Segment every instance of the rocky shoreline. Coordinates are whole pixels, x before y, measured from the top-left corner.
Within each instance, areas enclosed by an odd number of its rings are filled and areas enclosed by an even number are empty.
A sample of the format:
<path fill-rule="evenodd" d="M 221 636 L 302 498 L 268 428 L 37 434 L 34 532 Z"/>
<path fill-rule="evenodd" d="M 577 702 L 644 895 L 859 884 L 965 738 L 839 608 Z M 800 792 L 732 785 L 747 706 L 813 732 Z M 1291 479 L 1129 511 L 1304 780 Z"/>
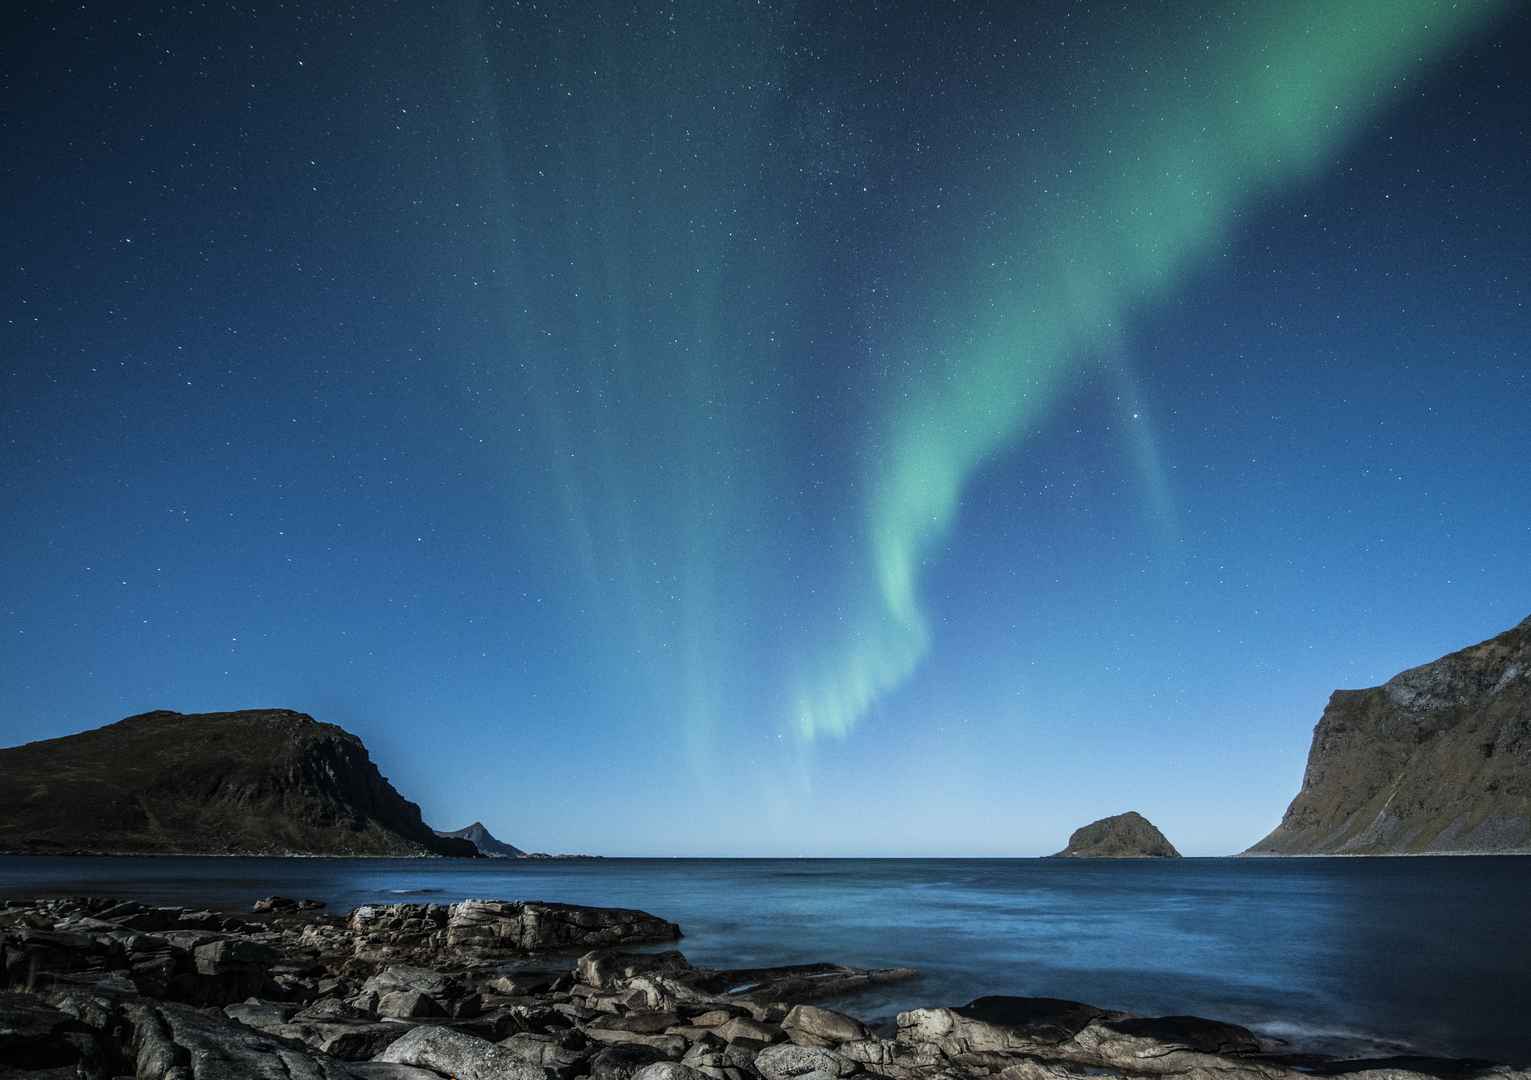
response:
<path fill-rule="evenodd" d="M 336 917 L 316 903 L 272 897 L 244 915 L 95 898 L 0 901 L 0 1080 L 116 1080 L 581 1080 L 1084 1080 L 1088 1077 L 1283 1080 L 1344 1074 L 1362 1080 L 1438 1077 L 1531 1080 L 1531 1071 L 1483 1062 L 1424 1058 L 1348 1061 L 1274 1051 L 1243 1027 L 1191 1017 L 1142 1018 L 1057 999 L 988 997 L 960 1007 L 921 1008 L 898 1014 L 896 1026 L 883 1031 L 818 1003 L 917 975 L 908 969 L 863 970 L 831 964 L 728 970 L 696 968 L 678 950 L 655 948 L 681 939 L 680 927 L 646 912 L 526 901 L 467 900 L 459 903 L 368 905 Z"/>

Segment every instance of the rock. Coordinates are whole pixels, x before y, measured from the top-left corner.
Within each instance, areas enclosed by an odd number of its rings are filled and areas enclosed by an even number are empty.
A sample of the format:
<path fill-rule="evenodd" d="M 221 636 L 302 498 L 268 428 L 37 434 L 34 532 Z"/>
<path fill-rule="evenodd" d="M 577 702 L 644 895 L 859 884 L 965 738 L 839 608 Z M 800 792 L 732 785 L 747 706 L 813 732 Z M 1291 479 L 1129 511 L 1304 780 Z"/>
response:
<path fill-rule="evenodd" d="M 893 1040 L 874 1038 L 868 1038 L 844 1043 L 837 1049 L 841 1055 L 866 1067 L 869 1071 L 898 1080 L 912 1080 L 917 1077 L 930 1077 L 939 1076 L 950 1067 L 950 1061 L 939 1049 L 928 1044 L 907 1044 Z M 1015 1077 L 1006 1080 L 1041 1080 L 1037 1078 Z"/>
<path fill-rule="evenodd" d="M 714 1029 L 719 1036 L 729 1043 L 735 1043 L 741 1040 L 750 1040 L 767 1045 L 781 1041 L 786 1037 L 780 1028 L 744 1018 L 735 1018 Z"/>
<path fill-rule="evenodd" d="M 123 917 L 118 917 L 113 920 L 121 927 L 149 932 L 154 932 L 167 930 L 178 925 L 184 910 L 177 907 L 166 907 L 148 908 L 141 905 L 134 905 L 136 910 Z"/>
<path fill-rule="evenodd" d="M 363 935 L 380 935 L 389 937 L 430 935 L 445 928 L 449 909 L 445 905 L 400 903 L 396 904 L 373 904 L 358 906 L 347 915 L 346 925 L 351 932 Z"/>
<path fill-rule="evenodd" d="M 557 977 L 557 973 L 541 972 L 516 972 L 509 975 L 498 976 L 485 985 L 485 989 L 493 993 L 508 996 L 520 996 L 545 993 L 551 990 L 553 984 Z"/>
<path fill-rule="evenodd" d="M 374 1058 L 390 1045 L 409 1031 L 410 1026 L 397 1022 L 344 1018 L 310 1020 L 295 1016 L 290 1023 L 269 1032 L 280 1037 L 295 1039 L 318 1051 L 346 1061 L 362 1061 Z"/>
<path fill-rule="evenodd" d="M 712 1045 L 696 1045 L 682 1059 L 682 1063 L 694 1069 L 713 1080 L 754 1080 L 760 1075 L 754 1066 L 755 1051 L 737 1044 L 720 1046 Z"/>
<path fill-rule="evenodd" d="M 370 1014 L 356 1008 L 349 1003 L 339 998 L 319 998 L 311 1002 L 293 1015 L 294 1020 L 326 1021 L 337 1019 L 362 1019 Z"/>
<path fill-rule="evenodd" d="M 589 1062 L 589 1075 L 592 1080 L 629 1080 L 642 1067 L 666 1060 L 666 1055 L 650 1047 L 638 1045 L 612 1045 L 600 1050 L 592 1056 Z"/>
<path fill-rule="evenodd" d="M 576 961 L 575 974 L 581 983 L 597 989 L 608 989 L 638 975 L 661 974 L 671 976 L 681 975 L 692 971 L 691 965 L 679 951 L 655 953 L 631 953 L 608 949 L 587 952 Z"/>
<path fill-rule="evenodd" d="M 366 980 L 361 988 L 363 993 L 373 992 L 384 994 L 401 991 L 412 991 L 440 999 L 447 999 L 461 995 L 463 991 L 462 981 L 457 977 L 423 967 L 408 965 L 390 965 Z"/>
<path fill-rule="evenodd" d="M 607 1030 L 617 1030 L 643 1034 L 658 1034 L 680 1023 L 680 1016 L 674 1012 L 640 1011 L 623 1015 L 603 1016 L 593 1021 L 591 1026 Z"/>
<path fill-rule="evenodd" d="M 253 913 L 291 913 L 301 911 L 322 909 L 326 906 L 323 901 L 308 899 L 298 900 L 280 896 L 270 896 L 253 902 L 252 909 Z"/>
<path fill-rule="evenodd" d="M 0 984 L 17 989 L 36 990 L 44 988 L 66 972 L 102 973 L 125 962 L 125 951 L 118 943 L 86 934 L 57 932 L 28 928 L 0 935 Z"/>
<path fill-rule="evenodd" d="M 831 1047 L 854 1040 L 865 1039 L 868 1034 L 866 1027 L 858 1021 L 844 1014 L 813 1006 L 800 1004 L 793 1007 L 782 1021 L 781 1027 L 792 1041 L 801 1045 Z"/>
<path fill-rule="evenodd" d="M 1069 1057 L 1092 1064 L 1129 1070 L 1135 1073 L 1181 1074 L 1203 1069 L 1226 1075 L 1232 1063 L 1227 1059 L 1259 1052 L 1259 1043 L 1248 1030 L 1234 1025 L 1192 1017 L 1164 1017 L 1092 1022 L 1074 1038 Z"/>
<path fill-rule="evenodd" d="M 914 978 L 918 973 L 908 968 L 860 969 L 833 964 L 804 964 L 752 969 L 734 969 L 701 973 L 685 980 L 688 985 L 715 995 L 727 994 L 731 1002 L 751 1008 L 757 1020 L 781 1020 L 786 1010 L 773 1017 L 757 1008 L 783 1002 L 790 1004 L 853 993 L 872 987 Z"/>
<path fill-rule="evenodd" d="M 507 1049 L 489 1041 L 448 1028 L 436 1026 L 421 1026 L 413 1029 L 385 1049 L 376 1059 L 380 1062 L 409 1065 L 432 1070 L 460 1080 L 548 1080 L 551 1074 L 546 1069 L 526 1062 Z"/>
<path fill-rule="evenodd" d="M 450 947 L 471 951 L 528 952 L 558 949 L 601 947 L 631 942 L 672 941 L 681 937 L 679 926 L 641 911 L 613 908 L 596 908 L 532 901 L 467 900 L 452 906 L 447 919 L 446 942 Z"/>
<path fill-rule="evenodd" d="M 700 1027 L 717 1027 L 736 1017 L 750 1015 L 749 1011 L 739 1006 L 722 1006 L 699 1013 L 691 1018 L 691 1024 Z"/>
<path fill-rule="evenodd" d="M 754 1067 L 768 1080 L 793 1080 L 798 1077 L 813 1080 L 826 1080 L 847 1075 L 857 1070 L 857 1063 L 833 1051 L 788 1043 L 763 1049 L 754 1058 Z"/>
<path fill-rule="evenodd" d="M 415 990 L 395 990 L 380 995 L 374 1010 L 378 1016 L 399 1019 L 420 1019 L 447 1016 L 446 1012 L 436 1000 L 425 994 Z"/>
<path fill-rule="evenodd" d="M 1245 852 L 1252 855 L 1365 854 L 1449 852 L 1531 852 L 1531 622 L 1531 618 L 1490 640 L 1401 673 L 1375 689 L 1335 691 L 1315 728 L 1302 786 L 1276 829 Z"/>
<path fill-rule="evenodd" d="M 243 938 L 227 938 L 196 947 L 192 952 L 196 969 L 200 974 L 213 975 L 254 969 L 265 970 L 280 959 L 280 954 L 269 945 Z"/>
<path fill-rule="evenodd" d="M 1194 1050 L 1203 1053 L 1225 1055 L 1253 1054 L 1261 1051 L 1259 1040 L 1247 1029 L 1237 1025 L 1190 1016 L 1171 1016 L 1155 1018 L 1127 1018 L 1102 1021 L 1099 1026 L 1121 1036 L 1152 1041 L 1160 1046 Z"/>
<path fill-rule="evenodd" d="M 234 1022 L 223 1016 L 180 1005 L 135 1000 L 123 1004 L 123 1010 L 132 1026 L 131 1058 L 136 1080 L 342 1080 L 354 1080 L 354 1075 L 345 1064 L 322 1054 L 314 1054 Z"/>
<path fill-rule="evenodd" d="M 300 1011 L 292 1004 L 251 1001 L 225 1007 L 224 1014 L 231 1019 L 275 1038 L 301 1042 L 316 1051 L 349 1061 L 369 1060 L 409 1030 L 399 1023 L 387 1023 L 340 1014 L 336 1007 L 350 1011 L 342 1002 L 331 1001 L 321 1002 Z"/>
<path fill-rule="evenodd" d="M 501 1040 L 499 1045 L 521 1060 L 545 1069 L 562 1078 L 573 1076 L 591 1055 L 589 1050 L 568 1045 L 565 1037 L 529 1032 L 521 1032 Z"/>
<path fill-rule="evenodd" d="M 681 1063 L 671 1062 L 661 1062 L 643 1067 L 633 1075 L 633 1080 L 707 1080 L 706 1075 Z"/>
<path fill-rule="evenodd" d="M 272 1028 L 285 1024 L 298 1010 L 297 1006 L 289 1003 L 265 1001 L 252 999 L 247 1001 L 226 1006 L 223 1010 L 224 1015 L 230 1019 L 262 1031 L 268 1031 Z"/>
<path fill-rule="evenodd" d="M 279 953 L 269 945 L 245 938 L 221 938 L 192 948 L 192 971 L 178 971 L 170 977 L 166 994 L 176 1000 L 196 1004 L 225 1005 L 261 994 L 271 979 L 270 968 L 279 958 Z"/>
<path fill-rule="evenodd" d="M 1071 1039 L 1093 1021 L 1109 1016 L 1103 1010 L 1081 1003 L 1059 999 L 992 996 L 977 999 L 967 1007 L 914 1009 L 897 1015 L 897 1042 L 931 1044 L 951 1056 L 974 1052 L 1022 1052 L 1039 1053 Z"/>
<path fill-rule="evenodd" d="M 667 1059 L 678 1059 L 686 1052 L 687 1046 L 685 1039 L 673 1035 L 647 1034 L 633 1032 L 620 1029 L 589 1027 L 584 1030 L 585 1035 L 595 1041 L 614 1044 L 641 1046 L 655 1051 Z"/>
<path fill-rule="evenodd" d="M 1127 812 L 1095 821 L 1074 831 L 1065 849 L 1055 854 L 1052 858 L 1141 858 L 1152 857 L 1179 858 L 1180 854 L 1154 825 L 1136 811 Z"/>

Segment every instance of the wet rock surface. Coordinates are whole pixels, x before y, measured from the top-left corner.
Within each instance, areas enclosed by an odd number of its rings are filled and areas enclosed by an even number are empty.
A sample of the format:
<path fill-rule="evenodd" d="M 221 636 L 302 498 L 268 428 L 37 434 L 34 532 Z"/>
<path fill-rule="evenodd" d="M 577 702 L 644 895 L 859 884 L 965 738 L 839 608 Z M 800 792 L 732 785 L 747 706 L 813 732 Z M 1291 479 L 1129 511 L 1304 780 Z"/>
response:
<path fill-rule="evenodd" d="M 644 912 L 519 901 L 468 901 L 454 905 L 377 905 L 336 917 L 297 902 L 265 904 L 257 918 L 98 899 L 0 902 L 0 1078 L 99 1080 L 444 1080 L 967 1080 L 1083 1080 L 1087 1077 L 1183 1077 L 1187 1080 L 1291 1080 L 1314 1075 L 1363 1075 L 1368 1080 L 1413 1080 L 1426 1077 L 1531 1080 L 1527 1071 L 1478 1062 L 1407 1058 L 1354 1062 L 1276 1053 L 1240 1026 L 1192 1017 L 1135 1017 L 1059 999 L 988 997 L 958 1008 L 914 1009 L 899 1015 L 896 1030 L 879 1030 L 822 1002 L 881 983 L 914 977 L 907 969 L 864 970 L 826 964 L 728 970 L 696 968 L 678 951 L 633 952 L 626 945 L 676 940 L 680 928 Z"/>

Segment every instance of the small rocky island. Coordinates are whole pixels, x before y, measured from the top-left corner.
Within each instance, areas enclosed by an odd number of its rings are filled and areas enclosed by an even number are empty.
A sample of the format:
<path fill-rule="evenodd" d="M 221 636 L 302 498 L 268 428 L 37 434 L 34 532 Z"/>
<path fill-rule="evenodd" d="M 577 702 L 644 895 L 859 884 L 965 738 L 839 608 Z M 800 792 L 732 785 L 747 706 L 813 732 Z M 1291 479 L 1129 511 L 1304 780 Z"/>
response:
<path fill-rule="evenodd" d="M 446 838 L 462 839 L 470 842 L 481 856 L 489 858 L 529 858 L 528 853 L 493 836 L 483 823 L 476 821 L 461 830 L 445 831 L 437 830 L 437 835 Z"/>
<path fill-rule="evenodd" d="M 1049 857 L 1054 858 L 1179 858 L 1180 854 L 1159 830 L 1136 810 L 1097 820 L 1076 830 L 1071 835 L 1065 849 Z"/>
<path fill-rule="evenodd" d="M 0 901 L 0 1078 L 7 1080 L 576 1080 L 1063 1080 L 1168 1077 L 1190 1080 L 1289 1080 L 1346 1074 L 1362 1080 L 1421 1080 L 1425 1077 L 1531 1080 L 1531 1072 L 1476 1062 L 1412 1059 L 1343 1062 L 1277 1052 L 1240 1026 L 1183 1016 L 1144 1018 L 1056 999 L 985 997 L 962 1007 L 914 1008 L 883 1030 L 817 1003 L 916 975 L 907 969 L 863 970 L 831 964 L 728 970 L 698 968 L 675 949 L 651 950 L 681 937 L 679 926 L 641 911 L 522 901 L 468 900 L 450 905 L 368 905 L 340 917 L 323 914 L 320 904 L 271 896 L 245 915 L 100 898 Z"/>

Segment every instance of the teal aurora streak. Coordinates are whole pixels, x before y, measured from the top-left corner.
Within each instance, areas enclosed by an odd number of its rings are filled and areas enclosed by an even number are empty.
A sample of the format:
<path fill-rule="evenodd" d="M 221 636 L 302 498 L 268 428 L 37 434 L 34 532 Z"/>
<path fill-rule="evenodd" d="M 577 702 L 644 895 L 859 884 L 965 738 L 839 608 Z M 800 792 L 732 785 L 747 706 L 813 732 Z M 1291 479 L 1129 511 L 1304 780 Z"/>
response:
<path fill-rule="evenodd" d="M 1277 186 L 1303 181 L 1340 151 L 1359 125 L 1396 100 L 1405 79 L 1510 8 L 1508 4 L 1427 0 L 1306 0 L 1252 8 L 1202 39 L 1182 40 L 1119 67 L 1120 83 L 1103 96 L 1113 107 L 1082 116 L 1067 192 L 1027 198 L 1019 227 L 993 249 L 969 253 L 963 295 L 974 297 L 967 340 L 907 361 L 907 375 L 886 399 L 865 512 L 865 556 L 872 574 L 838 644 L 801 673 L 793 711 L 802 739 L 847 735 L 878 701 L 908 678 L 931 646 L 932 632 L 919 598 L 921 567 L 948 536 L 967 480 L 986 459 L 1039 423 L 1090 359 L 1112 349 L 1132 313 L 1171 292 L 1184 273 L 1234 228 L 1240 208 Z M 1131 125 L 1112 121 L 1128 101 L 1143 102 Z M 1020 174 L 1014 178 L 1018 198 L 1035 188 Z"/>
<path fill-rule="evenodd" d="M 528 530 L 521 554 L 527 579 L 559 582 L 534 602 L 559 608 L 578 676 L 540 687 L 556 714 L 601 713 L 638 734 L 660 717 L 676 721 L 700 779 L 710 777 L 740 731 L 777 733 L 801 747 L 848 734 L 915 671 L 934 643 L 920 580 L 950 533 L 974 472 L 1052 416 L 1074 388 L 1104 369 L 1121 379 L 1122 425 L 1150 522 L 1161 539 L 1175 536 L 1174 491 L 1158 465 L 1149 405 L 1137 406 L 1128 321 L 1162 300 L 1237 231 L 1239 215 L 1270 193 L 1316 176 L 1362 127 L 1398 101 L 1407 81 L 1512 9 L 1498 0 L 1293 0 L 1177 15 L 1160 26 L 1149 11 L 1093 12 L 1086 74 L 1026 72 L 998 90 L 994 111 L 936 148 L 944 174 L 901 146 L 872 169 L 876 125 L 857 122 L 872 105 L 896 115 L 900 104 L 850 86 L 855 57 L 790 58 L 812 34 L 774 7 L 725 7 L 676 21 L 674 37 L 583 19 L 589 39 L 548 49 L 566 84 L 528 68 L 518 94 L 545 97 L 520 105 L 491 78 L 494 33 L 483 27 L 462 63 L 479 81 L 469 114 L 503 132 L 480 175 L 506 216 L 484 240 L 516 301 L 504 314 L 509 394 L 485 395 L 472 428 L 510 430 L 512 517 Z M 959 173 L 982 178 L 943 224 L 921 223 L 907 201 L 890 218 L 856 222 L 854 193 L 866 182 L 932 189 Z M 818 294 L 860 273 L 866 251 L 882 279 L 874 300 Z M 1043 132 L 1011 143 L 988 129 L 1007 126 Z M 833 228 L 869 233 L 840 245 Z M 480 383 L 489 367 L 463 371 L 464 383 Z"/>

